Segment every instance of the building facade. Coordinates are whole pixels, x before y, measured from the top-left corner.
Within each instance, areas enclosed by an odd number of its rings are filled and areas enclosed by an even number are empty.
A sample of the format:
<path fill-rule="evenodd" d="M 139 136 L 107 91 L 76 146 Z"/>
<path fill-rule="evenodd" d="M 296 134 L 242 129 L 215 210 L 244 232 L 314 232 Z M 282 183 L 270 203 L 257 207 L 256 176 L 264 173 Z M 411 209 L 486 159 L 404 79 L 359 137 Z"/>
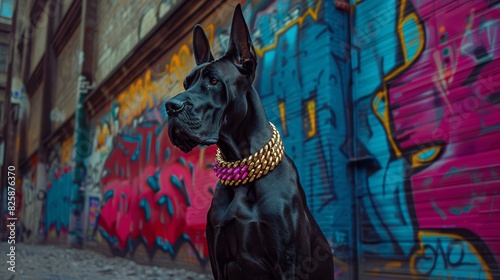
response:
<path fill-rule="evenodd" d="M 0 1 L 0 167 L 3 173 L 5 158 L 5 145 L 7 136 L 6 131 L 6 118 L 5 116 L 8 112 L 9 103 L 8 90 L 7 90 L 10 86 L 8 77 L 9 59 L 11 54 L 10 43 L 12 39 L 11 33 L 12 17 L 13 6 L 11 1 Z M 0 219 L 0 226 L 5 229 L 4 219 Z M 5 235 L 1 231 L 0 236 L 3 240 Z M 0 178 L 1 180 L 6 177 L 1 173 Z M 17 193 L 19 198 L 21 195 L 20 191 Z M 4 201 L 2 201 L 2 205 L 5 205 Z"/>
<path fill-rule="evenodd" d="M 16 114 L 7 114 L 6 163 L 19 167 L 20 217 L 24 242 L 65 244 L 130 258 L 138 262 L 209 272 L 205 232 L 206 216 L 217 181 L 213 173 L 214 147 L 198 148 L 184 155 L 168 141 L 164 101 L 182 91 L 182 80 L 194 65 L 191 30 L 199 22 L 207 33 L 215 58 L 226 51 L 231 16 L 235 5 L 241 2 L 258 56 L 258 73 L 255 84 L 270 118 L 282 135 L 287 153 L 295 162 L 312 212 L 333 248 L 336 277 L 340 279 L 359 279 L 463 277 L 477 279 L 500 278 L 500 176 L 500 123 L 499 2 L 490 0 L 462 1 L 412 0 L 360 1 L 290 0 L 286 1 L 92 0 L 35 0 L 15 2 L 11 91 L 18 93 Z"/>
<path fill-rule="evenodd" d="M 7 75 L 10 46 L 12 17 L 12 1 L 1 1 L 0 4 L 0 122 L 3 126 L 4 121 L 3 117 L 5 109 L 5 105 L 7 81 Z"/>

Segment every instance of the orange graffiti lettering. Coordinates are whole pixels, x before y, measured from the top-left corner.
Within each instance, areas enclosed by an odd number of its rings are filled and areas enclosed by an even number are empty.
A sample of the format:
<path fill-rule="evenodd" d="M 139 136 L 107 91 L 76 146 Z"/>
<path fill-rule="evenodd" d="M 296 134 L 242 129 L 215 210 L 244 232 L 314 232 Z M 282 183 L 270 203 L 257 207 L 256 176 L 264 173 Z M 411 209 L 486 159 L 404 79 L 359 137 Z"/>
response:
<path fill-rule="evenodd" d="M 165 71 L 160 73 L 152 73 L 150 69 L 146 71 L 144 75 L 131 84 L 127 89 L 118 95 L 117 100 L 117 104 L 119 109 L 118 116 L 121 128 L 131 124 L 135 118 L 140 117 L 143 112 L 154 107 L 155 103 L 161 100 L 165 92 L 162 86 L 159 86 L 160 82 L 152 80 L 152 74 L 157 78 L 166 76 L 168 85 L 178 85 L 181 80 L 186 76 L 193 65 L 192 53 L 189 47 L 190 43 L 182 45 L 165 66 Z M 210 42 L 213 40 L 215 27 L 211 24 L 205 28 Z M 102 145 L 107 135 L 103 129 L 101 138 L 99 140 Z"/>
<path fill-rule="evenodd" d="M 119 110 L 118 116 L 120 121 L 120 127 L 123 127 L 132 123 L 134 119 L 140 116 L 142 112 L 153 107 L 155 102 L 155 97 L 161 93 L 160 88 L 156 85 L 154 83 L 151 78 L 151 71 L 147 70 L 143 76 L 130 85 L 128 89 L 120 94 L 117 99 Z"/>
<path fill-rule="evenodd" d="M 72 135 L 62 142 L 61 161 L 62 164 L 67 166 L 71 166 L 72 160 L 72 154 L 74 142 L 74 138 L 73 135 Z"/>
<path fill-rule="evenodd" d="M 97 127 L 97 149 L 99 149 L 105 146 L 105 145 L 107 138 L 112 136 L 112 130 L 107 123 L 102 123 L 104 124 L 99 124 Z"/>

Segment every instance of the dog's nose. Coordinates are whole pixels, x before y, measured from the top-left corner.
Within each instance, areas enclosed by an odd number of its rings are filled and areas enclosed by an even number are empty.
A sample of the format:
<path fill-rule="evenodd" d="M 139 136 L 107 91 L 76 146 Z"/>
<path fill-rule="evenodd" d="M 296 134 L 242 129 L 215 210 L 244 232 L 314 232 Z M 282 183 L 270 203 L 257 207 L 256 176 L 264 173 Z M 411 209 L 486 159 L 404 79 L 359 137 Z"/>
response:
<path fill-rule="evenodd" d="M 170 116 L 172 116 L 180 112 L 184 109 L 185 105 L 185 103 L 175 98 L 173 98 L 169 100 L 165 103 L 167 114 Z"/>

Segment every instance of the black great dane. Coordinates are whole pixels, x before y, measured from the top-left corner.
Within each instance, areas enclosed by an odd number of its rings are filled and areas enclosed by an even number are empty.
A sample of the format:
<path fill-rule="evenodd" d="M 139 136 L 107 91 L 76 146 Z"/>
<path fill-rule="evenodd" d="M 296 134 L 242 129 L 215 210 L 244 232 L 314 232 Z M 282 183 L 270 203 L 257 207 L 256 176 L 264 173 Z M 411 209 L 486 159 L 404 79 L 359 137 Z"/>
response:
<path fill-rule="evenodd" d="M 247 279 L 333 279 L 333 261 L 330 246 L 308 208 L 295 166 L 291 159 L 285 155 L 280 135 L 268 118 L 258 94 L 252 84 L 255 77 L 257 57 L 239 4 L 234 11 L 227 53 L 218 60 L 214 60 L 207 37 L 200 25 L 194 27 L 193 49 L 197 65 L 184 80 L 185 91 L 166 102 L 169 136 L 173 144 L 185 152 L 192 150 L 195 146 L 217 144 L 218 148 L 214 169 L 216 176 L 220 178 L 207 218 L 207 236 L 210 258 L 214 279 L 242 280 Z"/>

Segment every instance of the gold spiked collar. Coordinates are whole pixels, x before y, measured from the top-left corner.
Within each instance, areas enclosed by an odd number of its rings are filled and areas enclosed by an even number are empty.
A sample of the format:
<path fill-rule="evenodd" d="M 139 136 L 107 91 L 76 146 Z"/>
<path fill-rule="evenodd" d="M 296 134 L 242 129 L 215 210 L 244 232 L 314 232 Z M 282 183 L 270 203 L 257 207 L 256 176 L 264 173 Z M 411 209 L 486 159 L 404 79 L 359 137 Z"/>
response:
<path fill-rule="evenodd" d="M 228 162 L 223 159 L 222 152 L 218 148 L 216 154 L 216 161 L 214 165 L 214 170 L 216 175 L 220 180 L 222 184 L 233 186 L 249 183 L 267 174 L 275 168 L 282 160 L 284 153 L 284 147 L 279 133 L 271 122 L 269 122 L 273 132 L 270 141 L 261 149 L 252 155 L 246 158 L 232 162 Z"/>

